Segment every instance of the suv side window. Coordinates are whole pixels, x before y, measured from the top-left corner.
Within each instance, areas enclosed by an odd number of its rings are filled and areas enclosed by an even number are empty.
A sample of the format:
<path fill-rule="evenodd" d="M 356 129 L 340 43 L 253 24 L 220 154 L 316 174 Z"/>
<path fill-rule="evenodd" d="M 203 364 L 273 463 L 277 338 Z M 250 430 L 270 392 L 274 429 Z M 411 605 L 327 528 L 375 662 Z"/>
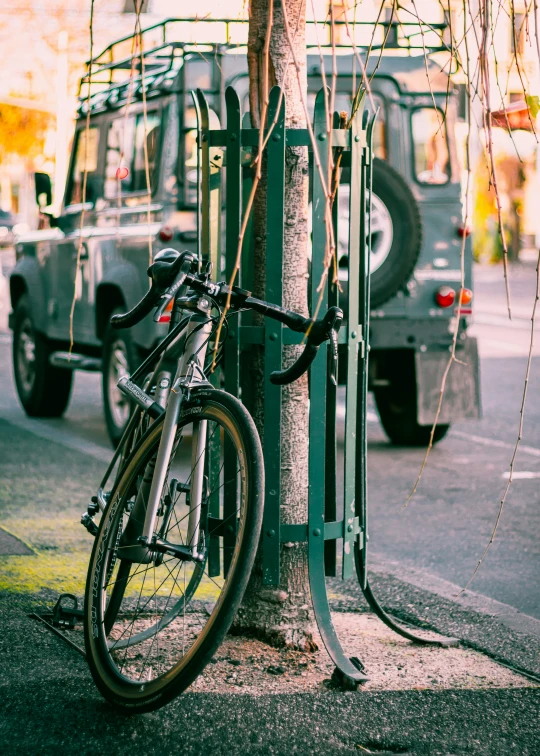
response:
<path fill-rule="evenodd" d="M 145 158 L 145 152 L 148 158 L 149 184 L 153 195 L 157 187 L 159 150 L 161 129 L 161 111 L 147 112 L 146 121 L 142 113 L 137 116 L 135 122 L 135 137 L 132 178 L 130 190 L 134 192 L 147 191 L 147 184 Z"/>
<path fill-rule="evenodd" d="M 414 156 L 414 169 L 417 182 L 424 184 L 446 184 L 449 180 L 449 157 L 448 142 L 445 116 L 440 109 L 432 107 L 421 107 L 413 110 L 411 122 Z"/>
<path fill-rule="evenodd" d="M 86 194 L 85 198 L 87 202 L 95 202 L 99 191 L 97 185 L 98 174 L 97 170 L 98 165 L 100 130 L 98 126 L 91 126 L 88 131 L 83 127 L 76 132 L 75 139 L 75 155 L 72 170 L 65 201 L 66 206 L 78 204 L 83 201 L 83 190 L 85 170 L 87 175 L 86 182 Z"/>
<path fill-rule="evenodd" d="M 127 169 L 126 179 L 130 179 L 132 167 L 131 162 L 133 150 L 133 134 L 134 118 L 122 116 L 110 122 L 107 135 L 107 143 L 105 177 L 105 198 L 110 199 L 117 197 L 120 191 L 120 176 L 116 174 L 122 167 Z M 121 191 L 126 190 L 123 185 Z"/>
<path fill-rule="evenodd" d="M 105 198 L 112 199 L 118 197 L 120 191 L 122 195 L 133 193 L 147 193 L 145 154 L 147 153 L 150 184 L 152 195 L 157 188 L 161 126 L 161 111 L 152 111 L 147 113 L 146 122 L 142 113 L 130 116 L 121 116 L 110 123 L 107 136 Z M 125 175 L 118 173 L 121 168 L 125 169 Z"/>

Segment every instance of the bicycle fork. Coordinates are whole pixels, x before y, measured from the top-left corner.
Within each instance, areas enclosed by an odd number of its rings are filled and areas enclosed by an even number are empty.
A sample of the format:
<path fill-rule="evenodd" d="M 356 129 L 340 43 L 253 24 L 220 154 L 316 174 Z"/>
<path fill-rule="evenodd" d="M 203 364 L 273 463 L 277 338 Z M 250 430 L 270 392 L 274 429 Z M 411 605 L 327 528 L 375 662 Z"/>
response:
<path fill-rule="evenodd" d="M 193 424 L 191 464 L 191 474 L 189 482 L 189 516 L 186 543 L 181 545 L 170 543 L 155 533 L 156 523 L 176 438 L 181 410 L 186 391 L 205 382 L 202 372 L 212 323 L 194 318 L 188 328 L 185 353 L 180 360 L 168 398 L 161 437 L 157 454 L 148 464 L 134 507 L 117 555 L 134 562 L 145 563 L 152 561 L 155 553 L 168 554 L 187 561 L 202 561 L 205 555 L 198 552 L 202 504 L 204 493 L 204 475 L 206 451 L 207 421 L 201 420 Z M 194 375 L 196 369 L 201 373 L 202 380 Z M 140 531 L 143 511 L 145 511 L 143 525 Z M 134 527 L 130 528 L 132 519 Z"/>

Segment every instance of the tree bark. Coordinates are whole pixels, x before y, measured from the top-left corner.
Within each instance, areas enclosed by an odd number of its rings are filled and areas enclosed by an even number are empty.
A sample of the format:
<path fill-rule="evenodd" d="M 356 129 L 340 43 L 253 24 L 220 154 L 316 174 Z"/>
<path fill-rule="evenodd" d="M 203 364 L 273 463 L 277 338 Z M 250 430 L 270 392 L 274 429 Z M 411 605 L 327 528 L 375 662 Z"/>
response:
<path fill-rule="evenodd" d="M 259 128 L 266 98 L 265 73 L 267 65 L 268 89 L 277 83 L 284 91 L 286 106 L 286 128 L 307 128 L 302 99 L 307 100 L 305 29 L 305 0 L 251 0 L 248 57 L 250 80 L 250 103 L 252 123 Z M 290 543 L 281 545 L 281 580 L 278 588 L 263 586 L 260 564 L 256 565 L 242 606 L 235 622 L 237 630 L 254 633 L 269 642 L 309 650 L 316 648 L 312 639 L 313 619 L 307 569 L 307 544 Z M 308 148 L 288 148 L 286 152 L 286 169 L 283 276 L 283 305 L 307 316 L 307 280 Z M 281 467 L 281 522 L 286 523 L 307 523 L 308 481 L 308 381 L 306 376 L 282 390 L 281 426 L 282 430 Z M 264 165 L 254 204 L 255 252 L 255 291 L 260 297 L 265 295 L 266 238 L 266 173 Z M 263 355 L 261 349 L 254 351 L 252 361 L 252 380 L 259 386 L 263 385 Z M 264 418 L 263 397 L 257 391 L 253 413 L 262 439 Z M 294 47 L 294 57 L 299 65 L 297 72 L 285 31 L 282 3 L 285 7 Z M 298 356 L 300 347 L 284 347 L 284 366 L 290 365 Z M 265 54 L 265 41 L 270 17 L 271 33 L 268 58 Z"/>

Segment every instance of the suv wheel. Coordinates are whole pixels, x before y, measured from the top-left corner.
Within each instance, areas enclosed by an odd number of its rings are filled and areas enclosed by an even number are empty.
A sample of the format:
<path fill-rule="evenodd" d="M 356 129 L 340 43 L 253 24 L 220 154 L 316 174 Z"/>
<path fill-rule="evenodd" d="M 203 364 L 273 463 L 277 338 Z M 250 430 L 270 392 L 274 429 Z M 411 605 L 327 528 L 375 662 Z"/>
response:
<path fill-rule="evenodd" d="M 381 423 L 390 440 L 396 445 L 403 446 L 428 446 L 430 439 L 432 426 L 422 426 L 417 423 L 417 402 L 415 386 L 398 386 L 378 389 L 374 390 L 374 397 Z M 441 424 L 436 426 L 432 443 L 436 443 L 444 438 L 450 428 L 450 424 Z"/>
<path fill-rule="evenodd" d="M 108 322 L 103 339 L 102 384 L 105 419 L 109 436 L 114 446 L 119 443 L 130 416 L 131 404 L 125 395 L 121 393 L 117 386 L 120 378 L 133 372 L 138 365 L 138 351 L 134 344 L 129 330 L 116 331 Z M 110 315 L 125 311 L 125 309 L 119 308 Z"/>
<path fill-rule="evenodd" d="M 374 387 L 373 393 L 381 423 L 387 435 L 394 444 L 404 446 L 428 446 L 432 425 L 420 425 L 417 421 L 417 387 L 414 350 L 387 350 L 374 353 L 372 365 L 377 376 L 388 380 L 389 385 Z M 437 443 L 445 436 L 450 428 L 450 424 L 437 424 L 432 442 Z"/>
<path fill-rule="evenodd" d="M 73 378 L 73 371 L 52 366 L 49 362 L 50 355 L 53 350 L 45 336 L 39 333 L 36 329 L 27 296 L 23 295 L 15 306 L 13 342 L 13 368 L 16 387 L 21 404 L 28 415 L 38 417 L 60 417 L 66 409 L 69 401 Z"/>
<path fill-rule="evenodd" d="M 375 157 L 373 164 L 371 232 L 370 281 L 370 309 L 379 307 L 391 298 L 409 281 L 420 254 L 422 241 L 422 224 L 419 208 L 411 190 L 402 176 L 383 160 Z M 341 267 L 348 253 L 349 190 L 345 186 L 339 197 L 338 253 Z"/>

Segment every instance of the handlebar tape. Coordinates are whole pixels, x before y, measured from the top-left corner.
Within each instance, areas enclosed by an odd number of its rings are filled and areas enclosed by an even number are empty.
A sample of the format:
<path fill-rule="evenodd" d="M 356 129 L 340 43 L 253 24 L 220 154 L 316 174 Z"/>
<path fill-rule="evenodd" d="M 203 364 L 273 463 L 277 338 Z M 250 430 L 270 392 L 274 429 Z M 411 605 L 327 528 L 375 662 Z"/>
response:
<path fill-rule="evenodd" d="M 114 315 L 110 321 L 112 328 L 119 329 L 130 328 L 138 323 L 146 317 L 157 303 L 161 296 L 160 292 L 154 288 L 151 288 L 137 305 L 127 313 Z"/>
<path fill-rule="evenodd" d="M 270 376 L 270 382 L 275 385 L 285 385 L 293 382 L 300 378 L 303 373 L 307 371 L 315 358 L 319 347 L 313 344 L 308 342 L 301 355 L 295 363 L 285 370 L 272 372 Z"/>
<path fill-rule="evenodd" d="M 293 382 L 309 369 L 317 354 L 320 345 L 329 339 L 332 340 L 332 331 L 336 334 L 333 340 L 337 340 L 337 333 L 343 319 L 343 313 L 341 309 L 337 307 L 331 307 L 321 319 L 311 323 L 311 327 L 308 333 L 308 341 L 302 353 L 296 362 L 288 368 L 282 371 L 274 371 L 270 376 L 270 382 L 275 385 L 285 385 Z"/>

